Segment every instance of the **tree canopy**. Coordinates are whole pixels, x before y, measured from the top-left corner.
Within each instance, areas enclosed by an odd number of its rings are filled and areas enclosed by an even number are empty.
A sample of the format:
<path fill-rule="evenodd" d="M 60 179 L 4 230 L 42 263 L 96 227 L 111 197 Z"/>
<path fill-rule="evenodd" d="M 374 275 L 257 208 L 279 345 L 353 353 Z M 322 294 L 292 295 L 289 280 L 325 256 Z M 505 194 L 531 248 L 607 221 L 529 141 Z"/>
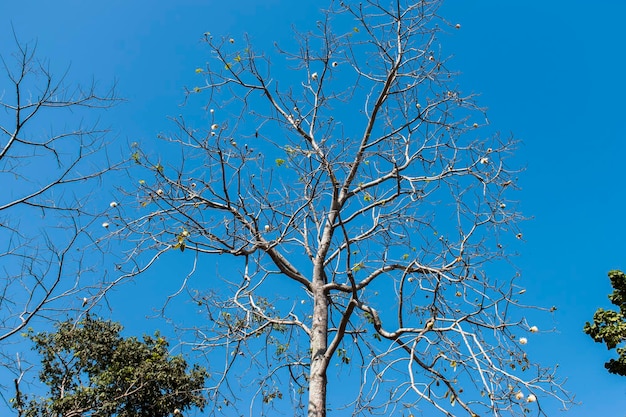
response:
<path fill-rule="evenodd" d="M 187 106 L 207 109 L 202 118 L 176 117 L 174 133 L 162 133 L 159 153 L 139 142 L 133 147 L 133 184 L 125 187 L 130 199 L 120 206 L 119 216 L 111 220 L 112 233 L 133 244 L 120 268 L 123 277 L 134 277 L 167 256 L 190 260 L 190 270 L 176 296 L 189 295 L 204 315 L 185 329 L 197 348 L 227 359 L 208 385 L 213 411 L 226 407 L 256 415 L 290 414 L 324 417 L 328 410 L 345 409 L 349 415 L 429 413 L 477 415 L 525 414 L 541 396 L 554 396 L 566 406 L 569 402 L 552 370 L 532 362 L 523 346 L 536 328 L 515 308 L 523 291 L 515 284 L 519 274 L 505 262 L 511 246 L 521 239 L 514 193 L 518 171 L 509 159 L 516 146 L 515 138 L 481 133 L 487 118 L 472 96 L 459 87 L 437 40 L 441 30 L 457 28 L 438 15 L 441 0 L 403 1 L 333 2 L 312 22 L 312 30 L 297 33 L 271 51 L 262 51 L 246 36 L 204 33 L 208 56 L 196 69 L 198 85 L 188 88 Z M 204 280 L 202 257 L 218 257 L 217 274 Z M 332 386 L 341 387 L 341 397 L 334 396 Z"/>
<path fill-rule="evenodd" d="M 622 346 L 626 339 L 626 274 L 619 270 L 611 270 L 608 274 L 611 284 L 614 290 L 608 297 L 611 303 L 619 308 L 616 310 L 605 310 L 599 307 L 594 314 L 592 323 L 588 322 L 585 325 L 583 330 L 587 334 L 596 342 L 606 344 L 607 349 L 611 350 L 615 349 L 618 355 L 618 359 L 611 359 L 603 365 L 611 373 L 626 376 L 626 346 Z"/>
<path fill-rule="evenodd" d="M 122 166 L 110 152 L 107 128 L 100 126 L 102 113 L 121 101 L 114 89 L 102 90 L 95 82 L 85 86 L 72 81 L 68 71 L 56 76 L 49 61 L 38 56 L 35 43 L 20 43 L 16 37 L 15 52 L 9 56 L 0 56 L 0 111 L 0 243 L 0 268 L 2 275 L 0 286 L 0 343 L 21 332 L 35 317 L 57 320 L 81 305 L 79 301 L 89 294 L 91 285 L 97 290 L 100 286 L 93 267 L 87 267 L 85 247 L 93 248 L 88 254 L 95 254 L 93 240 L 98 218 L 103 213 L 96 191 L 102 184 L 105 177 Z M 12 362 L 9 355 L 2 359 Z M 6 354 L 2 344 L 0 354 Z"/>
<path fill-rule="evenodd" d="M 195 364 L 190 370 L 183 356 L 171 356 L 168 351 L 168 342 L 157 333 L 153 336 L 144 336 L 142 340 L 132 337 L 121 337 L 122 325 L 88 316 L 77 322 L 69 320 L 59 324 L 55 332 L 29 333 L 35 349 L 41 357 L 40 379 L 48 388 L 48 394 L 45 398 L 22 393 L 16 381 L 17 394 L 13 404 L 20 417 L 79 416 L 106 417 L 166 417 L 175 411 L 204 406 L 207 401 L 201 392 L 207 372 Z"/>

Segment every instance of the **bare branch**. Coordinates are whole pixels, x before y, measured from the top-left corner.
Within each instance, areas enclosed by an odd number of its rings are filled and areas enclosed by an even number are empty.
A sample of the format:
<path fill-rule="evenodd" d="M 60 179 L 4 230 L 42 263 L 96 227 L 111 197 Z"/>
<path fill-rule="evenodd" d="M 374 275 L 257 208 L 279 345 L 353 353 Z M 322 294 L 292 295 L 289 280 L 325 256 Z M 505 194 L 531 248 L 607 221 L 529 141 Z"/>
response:
<path fill-rule="evenodd" d="M 355 384 L 342 384 L 343 404 L 351 415 L 435 412 L 448 415 L 525 415 L 531 409 L 542 415 L 542 408 L 526 399 L 552 396 L 567 407 L 569 399 L 552 372 L 530 362 L 520 342 L 528 330 L 515 287 L 519 272 L 509 266 L 507 248 L 521 236 L 516 223 L 521 219 L 512 196 L 518 171 L 508 164 L 516 140 L 483 133 L 485 112 L 457 86 L 438 49 L 437 35 L 448 24 L 437 15 L 439 0 L 382 3 L 374 0 L 363 3 L 333 2 L 312 32 L 295 34 L 295 44 L 265 55 L 255 51 L 250 41 L 204 34 L 210 57 L 200 86 L 188 89 L 187 106 L 203 101 L 208 119 L 195 126 L 181 117 L 175 120 L 177 133 L 163 135 L 172 159 L 137 146 L 133 155 L 144 181 L 138 190 L 124 190 L 141 213 L 123 212 L 112 235 L 132 244 L 119 280 L 135 276 L 168 250 L 193 251 L 194 284 L 187 275 L 177 294 L 188 295 L 204 311 L 199 324 L 180 329 L 196 349 L 226 358 L 210 389 L 213 400 L 232 405 L 245 398 L 244 391 L 263 400 L 249 405 L 249 415 L 281 413 L 322 417 L 330 406 L 326 388 L 349 378 Z M 217 273 L 209 278 L 198 264 L 208 254 L 218 259 Z"/>

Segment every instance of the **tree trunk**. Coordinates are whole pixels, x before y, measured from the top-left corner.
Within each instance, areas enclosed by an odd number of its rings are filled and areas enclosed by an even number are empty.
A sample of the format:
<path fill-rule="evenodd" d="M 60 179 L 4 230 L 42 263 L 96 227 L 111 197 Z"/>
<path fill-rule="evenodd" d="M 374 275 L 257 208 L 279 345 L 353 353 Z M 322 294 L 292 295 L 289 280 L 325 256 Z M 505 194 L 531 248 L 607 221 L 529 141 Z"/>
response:
<path fill-rule="evenodd" d="M 328 299 L 324 287 L 322 267 L 316 267 L 314 272 L 313 287 L 314 305 L 310 344 L 312 357 L 311 362 L 309 380 L 309 394 L 308 417 L 326 417 L 326 409 L 327 369 L 328 365 L 327 348 L 328 324 Z"/>

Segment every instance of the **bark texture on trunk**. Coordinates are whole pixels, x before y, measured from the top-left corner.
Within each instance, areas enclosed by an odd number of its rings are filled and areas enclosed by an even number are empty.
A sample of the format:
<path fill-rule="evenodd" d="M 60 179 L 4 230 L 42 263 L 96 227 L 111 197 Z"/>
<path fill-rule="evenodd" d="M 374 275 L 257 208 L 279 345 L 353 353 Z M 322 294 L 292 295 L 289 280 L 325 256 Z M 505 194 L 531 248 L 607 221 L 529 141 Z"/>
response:
<path fill-rule="evenodd" d="M 324 285 L 322 269 L 318 267 L 314 274 L 314 283 L 313 288 L 314 294 L 313 323 L 312 323 L 310 344 L 311 350 L 311 362 L 309 380 L 309 394 L 308 417 L 326 417 L 326 399 L 328 359 L 327 354 L 328 320 L 328 300 Z"/>

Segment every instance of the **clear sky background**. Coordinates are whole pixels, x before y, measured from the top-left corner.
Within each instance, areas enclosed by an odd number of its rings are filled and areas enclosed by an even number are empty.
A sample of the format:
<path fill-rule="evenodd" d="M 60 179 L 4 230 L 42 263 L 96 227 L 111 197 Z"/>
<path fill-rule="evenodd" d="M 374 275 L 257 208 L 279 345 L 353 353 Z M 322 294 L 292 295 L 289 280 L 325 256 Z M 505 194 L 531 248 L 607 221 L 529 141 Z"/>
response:
<path fill-rule="evenodd" d="M 532 359 L 560 364 L 560 372 L 581 405 L 564 414 L 552 409 L 549 415 L 622 417 L 626 415 L 626 378 L 607 374 L 602 364 L 611 356 L 581 331 L 598 306 L 610 306 L 606 296 L 611 290 L 606 274 L 609 269 L 626 269 L 626 189 L 624 163 L 626 152 L 626 126 L 623 115 L 626 108 L 625 3 L 621 1 L 543 0 L 508 1 L 494 0 L 449 0 L 441 10 L 445 19 L 463 25 L 441 37 L 442 55 L 453 55 L 450 66 L 460 71 L 459 83 L 463 91 L 480 93 L 479 103 L 487 107 L 492 128 L 523 141 L 515 160 L 527 169 L 520 177 L 522 212 L 532 219 L 521 225 L 525 241 L 514 260 L 522 273 L 528 302 L 559 309 L 537 326 L 547 331 L 533 337 L 527 348 Z M 137 140 L 149 145 L 159 132 L 172 128 L 166 117 L 180 114 L 184 86 L 192 87 L 200 81 L 193 70 L 208 59 L 200 39 L 203 32 L 237 36 L 247 32 L 261 48 L 291 35 L 290 24 L 305 28 L 323 2 L 308 0 L 221 1 L 209 0 L 146 1 L 112 0 L 31 0 L 26 2 L 0 0 L 0 52 L 4 55 L 14 49 L 11 24 L 21 41 L 38 40 L 39 57 L 47 57 L 59 74 L 70 64 L 70 80 L 89 81 L 93 78 L 105 86 L 117 79 L 118 94 L 129 101 L 106 114 L 104 122 L 112 127 L 122 145 Z M 163 301 L 157 297 L 168 283 L 134 284 L 132 303 L 120 291 L 113 317 L 137 333 L 152 331 L 159 324 L 145 321 L 146 312 Z"/>

